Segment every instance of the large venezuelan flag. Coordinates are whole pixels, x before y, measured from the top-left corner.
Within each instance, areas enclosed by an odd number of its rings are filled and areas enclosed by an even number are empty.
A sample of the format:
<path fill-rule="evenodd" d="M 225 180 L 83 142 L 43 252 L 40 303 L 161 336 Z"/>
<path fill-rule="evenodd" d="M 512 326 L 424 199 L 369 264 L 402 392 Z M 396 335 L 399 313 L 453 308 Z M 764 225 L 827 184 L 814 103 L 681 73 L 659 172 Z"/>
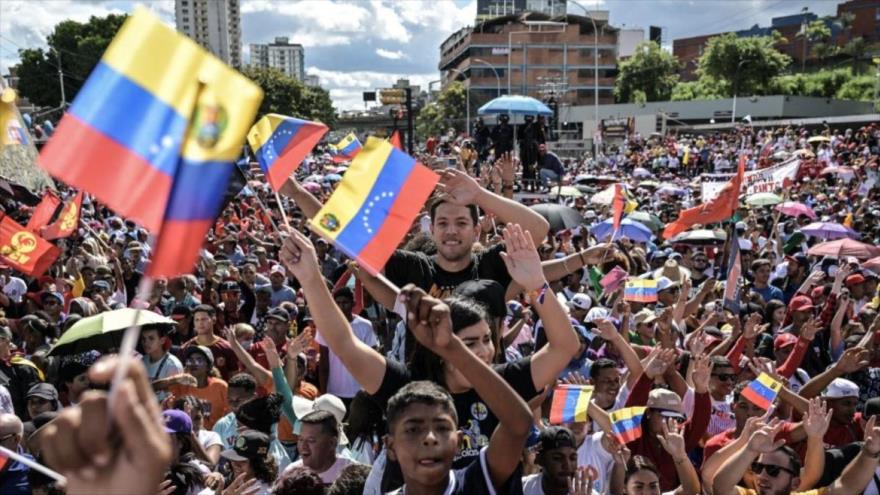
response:
<path fill-rule="evenodd" d="M 763 409 L 767 410 L 775 399 L 782 386 L 782 384 L 767 374 L 762 372 L 756 379 L 751 382 L 742 392 L 742 396 L 751 402 Z"/>
<path fill-rule="evenodd" d="M 588 421 L 588 409 L 594 387 L 587 385 L 560 385 L 555 387 L 551 405 L 550 420 L 550 424 L 560 424 L 567 423 L 584 422 Z"/>
<path fill-rule="evenodd" d="M 321 123 L 303 120 L 276 114 L 266 114 L 251 129 L 247 136 L 249 144 L 270 184 L 276 191 L 280 189 L 291 174 L 299 167 L 303 160 L 314 147 L 328 131 L 328 127 Z"/>
<path fill-rule="evenodd" d="M 612 432 L 624 443 L 629 443 L 641 437 L 642 433 L 642 428 L 641 423 L 646 407 L 631 407 L 616 410 L 610 413 L 610 420 L 612 423 Z"/>
<path fill-rule="evenodd" d="M 136 221 L 158 236 L 149 272 L 154 276 L 170 276 L 188 272 L 194 264 L 205 234 L 217 214 L 232 168 L 262 97 L 259 87 L 190 40 L 164 24 L 142 7 L 127 20 L 104 54 L 41 155 L 40 164 L 54 176 L 93 195 L 121 215 Z"/>
<path fill-rule="evenodd" d="M 354 133 L 350 133 L 339 142 L 331 147 L 334 152 L 332 158 L 335 163 L 338 163 L 352 160 L 361 150 L 362 146 L 360 142 L 357 138 Z"/>
<path fill-rule="evenodd" d="M 439 179 L 438 175 L 383 139 L 370 137 L 365 146 L 356 156 L 334 193 L 310 223 L 310 227 L 354 259 L 371 274 L 378 274 L 410 228 L 415 217 L 423 206 Z"/>

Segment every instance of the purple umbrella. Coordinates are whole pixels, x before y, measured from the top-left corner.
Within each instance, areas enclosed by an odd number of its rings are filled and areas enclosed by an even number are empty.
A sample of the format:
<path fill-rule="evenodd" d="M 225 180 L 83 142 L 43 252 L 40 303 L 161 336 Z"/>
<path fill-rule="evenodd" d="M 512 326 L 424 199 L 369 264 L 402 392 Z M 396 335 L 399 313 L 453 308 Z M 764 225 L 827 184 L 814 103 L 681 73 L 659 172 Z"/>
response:
<path fill-rule="evenodd" d="M 858 233 L 852 229 L 841 224 L 832 222 L 814 222 L 800 229 L 803 234 L 826 240 L 846 238 L 856 239 L 860 237 Z"/>

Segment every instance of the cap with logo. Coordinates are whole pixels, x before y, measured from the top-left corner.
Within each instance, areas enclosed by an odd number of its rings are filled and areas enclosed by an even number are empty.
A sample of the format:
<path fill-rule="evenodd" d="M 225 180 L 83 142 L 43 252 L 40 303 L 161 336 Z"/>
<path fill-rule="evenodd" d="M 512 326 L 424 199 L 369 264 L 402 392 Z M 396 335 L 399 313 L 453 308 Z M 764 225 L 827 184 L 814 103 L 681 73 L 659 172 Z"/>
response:
<path fill-rule="evenodd" d="M 269 452 L 270 439 L 268 435 L 254 430 L 246 430 L 238 434 L 236 438 L 232 449 L 225 450 L 220 453 L 221 457 L 231 461 L 242 462 L 266 457 Z"/>
<path fill-rule="evenodd" d="M 571 308 L 575 308 L 586 311 L 590 310 L 592 306 L 592 302 L 591 298 L 587 295 L 582 293 L 575 293 L 572 297 L 568 302 L 568 304 Z"/>
<path fill-rule="evenodd" d="M 835 378 L 828 386 L 822 394 L 822 397 L 828 399 L 836 399 L 853 397 L 858 398 L 859 396 L 859 387 L 853 382 L 849 380 L 841 378 Z"/>
<path fill-rule="evenodd" d="M 164 424 L 164 428 L 167 433 L 175 433 L 188 434 L 192 432 L 193 427 L 191 418 L 187 413 L 181 410 L 173 409 L 162 411 L 162 416 Z"/>

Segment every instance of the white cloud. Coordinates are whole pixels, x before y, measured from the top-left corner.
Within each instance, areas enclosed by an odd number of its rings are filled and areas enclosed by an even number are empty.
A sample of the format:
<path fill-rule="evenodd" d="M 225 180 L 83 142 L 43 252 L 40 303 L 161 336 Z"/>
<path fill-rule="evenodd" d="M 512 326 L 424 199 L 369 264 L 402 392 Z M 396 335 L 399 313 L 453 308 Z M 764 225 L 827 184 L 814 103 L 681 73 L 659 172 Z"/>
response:
<path fill-rule="evenodd" d="M 398 50 L 394 51 L 388 50 L 381 48 L 376 49 L 376 54 L 381 57 L 392 60 L 398 60 L 404 58 L 409 58 L 402 51 Z"/>
<path fill-rule="evenodd" d="M 320 77 L 322 87 L 329 91 L 337 110 L 363 109 L 362 92 L 390 86 L 396 83 L 398 79 L 409 79 L 411 85 L 419 85 L 421 90 L 427 90 L 428 82 L 439 79 L 439 73 L 409 74 L 392 73 L 372 71 L 356 71 L 348 72 L 324 70 L 313 67 L 308 67 L 306 72 Z"/>

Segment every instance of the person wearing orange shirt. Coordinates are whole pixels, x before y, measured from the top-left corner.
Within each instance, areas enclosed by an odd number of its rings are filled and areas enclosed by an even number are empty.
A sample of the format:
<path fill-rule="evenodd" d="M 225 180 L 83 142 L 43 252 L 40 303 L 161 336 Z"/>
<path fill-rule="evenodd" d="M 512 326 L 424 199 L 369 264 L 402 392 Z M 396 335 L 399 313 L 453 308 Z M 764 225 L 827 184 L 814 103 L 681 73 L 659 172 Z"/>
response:
<path fill-rule="evenodd" d="M 196 345 L 189 345 L 184 352 L 184 365 L 187 373 L 174 376 L 152 382 L 155 390 L 167 390 L 177 397 L 191 395 L 210 404 L 210 411 L 206 411 L 204 422 L 205 429 L 212 429 L 215 423 L 222 417 L 231 411 L 228 402 L 228 385 L 224 380 L 211 376 L 211 372 L 214 367 L 214 360 L 211 350 L 204 346 Z"/>

